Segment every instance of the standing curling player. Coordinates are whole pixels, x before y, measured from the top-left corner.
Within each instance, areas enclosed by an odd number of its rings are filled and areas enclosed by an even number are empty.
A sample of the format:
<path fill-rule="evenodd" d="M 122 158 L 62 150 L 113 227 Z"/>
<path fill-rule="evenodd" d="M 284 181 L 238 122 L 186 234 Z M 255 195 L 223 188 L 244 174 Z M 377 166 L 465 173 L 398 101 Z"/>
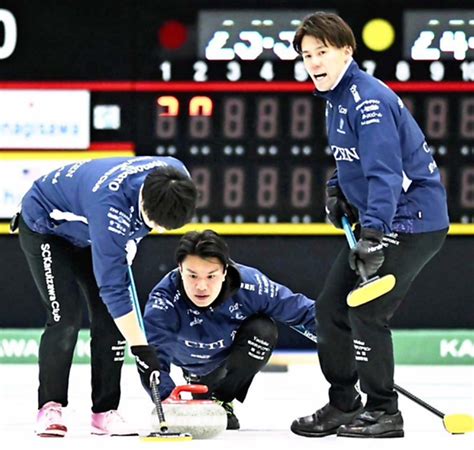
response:
<path fill-rule="evenodd" d="M 196 190 L 187 170 L 180 161 L 169 157 L 139 157 L 135 158 L 112 158 L 84 161 L 64 166 L 37 180 L 23 198 L 19 224 L 12 223 L 12 229 L 19 225 L 19 240 L 47 313 L 46 327 L 42 335 L 39 350 L 39 382 L 36 433 L 44 437 L 63 437 L 68 430 L 61 412 L 68 403 L 68 384 L 73 354 L 82 320 L 82 295 L 86 300 L 90 316 L 92 382 L 92 434 L 123 435 L 137 434 L 126 424 L 117 411 L 120 399 L 120 381 L 126 341 L 135 356 L 142 383 L 149 384 L 151 375 L 159 370 L 159 362 L 153 347 L 149 346 L 133 310 L 129 291 L 130 281 L 127 267 L 136 250 L 136 243 L 153 229 L 160 231 L 177 228 L 190 221 L 195 209 Z"/>
<path fill-rule="evenodd" d="M 318 344 L 320 365 L 329 385 L 329 403 L 311 415 L 294 420 L 291 428 L 294 433 L 310 437 L 319 437 L 334 434 L 347 437 L 400 437 L 404 436 L 402 415 L 398 408 L 397 395 L 394 389 L 394 361 L 390 325 L 390 320 L 402 301 L 416 276 L 442 246 L 449 226 L 445 191 L 441 183 L 439 171 L 421 130 L 400 99 L 383 83 L 359 69 L 352 57 L 356 44 L 352 29 L 336 14 L 317 12 L 305 18 L 295 33 L 294 48 L 302 55 L 305 67 L 316 87 L 316 95 L 326 100 L 328 141 L 336 162 L 336 172 L 328 182 L 326 211 L 332 223 L 340 229 L 342 215 L 353 216 L 360 224 L 357 246 L 350 252 L 346 243 L 334 262 L 318 300 Z M 351 308 L 346 305 L 346 295 L 357 285 L 356 259 L 363 262 L 369 275 L 395 274 L 396 287 L 384 296 L 358 307 Z M 358 380 L 367 398 L 364 406 L 355 386 Z"/>
<path fill-rule="evenodd" d="M 148 340 L 156 349 L 161 363 L 159 390 L 162 398 L 166 400 L 175 386 L 170 376 L 170 364 L 181 367 L 188 382 L 208 385 L 209 397 L 221 403 L 227 413 L 227 429 L 235 430 L 241 427 L 234 413 L 232 401 L 236 399 L 243 402 L 254 377 L 267 363 L 277 342 L 277 327 L 274 320 L 315 331 L 315 302 L 301 294 L 293 293 L 290 289 L 271 280 L 256 268 L 235 263 L 230 259 L 228 246 L 223 239 L 210 229 L 202 232 L 189 232 L 182 237 L 176 250 L 176 259 L 178 267 L 165 276 L 153 289 L 145 309 L 144 321 Z"/>

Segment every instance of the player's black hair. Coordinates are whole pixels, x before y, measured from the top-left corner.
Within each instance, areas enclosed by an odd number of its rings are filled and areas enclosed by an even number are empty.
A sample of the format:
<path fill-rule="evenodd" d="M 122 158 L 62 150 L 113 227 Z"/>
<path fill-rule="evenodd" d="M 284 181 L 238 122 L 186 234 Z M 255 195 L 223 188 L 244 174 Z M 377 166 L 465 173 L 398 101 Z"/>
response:
<path fill-rule="evenodd" d="M 148 174 L 145 180 L 142 192 L 142 202 L 143 209 L 148 218 L 157 224 L 169 230 L 179 228 L 190 222 L 195 212 L 197 197 L 197 189 L 190 177 L 186 174 L 172 167 L 160 168 Z"/>
<path fill-rule="evenodd" d="M 356 41 L 352 30 L 348 24 L 339 16 L 332 13 L 320 12 L 316 12 L 305 17 L 297 29 L 293 41 L 293 46 L 296 52 L 300 54 L 302 51 L 301 46 L 302 40 L 305 35 L 310 35 L 327 45 L 331 45 L 338 48 L 342 48 L 349 45 L 355 53 L 356 47 Z"/>
<path fill-rule="evenodd" d="M 195 255 L 204 259 L 211 258 L 217 258 L 223 265 L 225 270 L 230 262 L 229 249 L 224 239 L 212 230 L 208 229 L 200 232 L 192 231 L 184 234 L 180 240 L 175 253 L 176 262 L 180 265 L 185 258 L 189 255 Z"/>

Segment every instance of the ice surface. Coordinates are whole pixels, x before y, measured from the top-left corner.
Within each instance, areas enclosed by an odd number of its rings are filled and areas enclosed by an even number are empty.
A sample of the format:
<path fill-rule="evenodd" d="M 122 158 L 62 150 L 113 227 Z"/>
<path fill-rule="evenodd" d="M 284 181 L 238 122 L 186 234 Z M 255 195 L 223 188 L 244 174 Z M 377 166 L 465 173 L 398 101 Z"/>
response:
<path fill-rule="evenodd" d="M 310 414 L 327 402 L 327 386 L 315 358 L 314 364 L 289 365 L 287 372 L 261 372 L 256 376 L 244 405 L 235 401 L 235 411 L 241 423 L 241 431 L 226 431 L 211 440 L 183 442 L 156 443 L 142 442 L 138 437 L 118 437 L 90 436 L 89 431 L 90 409 L 90 369 L 88 365 L 74 365 L 71 372 L 69 394 L 69 406 L 64 410 L 69 431 L 65 439 L 49 439 L 37 437 L 33 432 L 37 405 L 37 365 L 0 365 L 0 434 L 1 449 L 27 448 L 42 449 L 72 449 L 91 450 L 97 448 L 101 450 L 140 449 L 147 446 L 168 446 L 174 449 L 252 450 L 258 448 L 302 450 L 306 449 L 399 450 L 404 446 L 421 450 L 474 450 L 474 433 L 454 436 L 445 431 L 442 420 L 401 395 L 399 404 L 405 421 L 405 439 L 361 439 L 329 437 L 321 438 L 306 438 L 294 435 L 289 428 L 292 421 L 297 417 Z M 474 414 L 474 366 L 396 366 L 396 382 L 400 385 L 447 414 L 462 413 Z M 122 387 L 122 400 L 119 410 L 125 418 L 136 425 L 141 434 L 146 435 L 151 429 L 151 413 L 153 405 L 141 387 L 134 365 L 126 365 L 123 370 Z M 175 371 L 175 375 L 180 382 L 179 372 Z"/>

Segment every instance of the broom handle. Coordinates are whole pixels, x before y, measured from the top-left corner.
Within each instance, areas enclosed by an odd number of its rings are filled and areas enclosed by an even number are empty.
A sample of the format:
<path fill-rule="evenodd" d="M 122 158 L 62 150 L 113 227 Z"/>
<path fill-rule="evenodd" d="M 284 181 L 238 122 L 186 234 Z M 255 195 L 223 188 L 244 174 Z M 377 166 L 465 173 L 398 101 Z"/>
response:
<path fill-rule="evenodd" d="M 435 408 L 397 384 L 394 384 L 394 389 L 398 392 L 411 400 L 439 417 L 443 419 L 446 416 L 442 412 Z M 291 326 L 289 327 L 301 334 L 313 342 L 317 344 L 317 336 L 308 330 L 301 326 Z"/>
<path fill-rule="evenodd" d="M 347 240 L 350 248 L 352 249 L 356 246 L 357 242 L 354 235 L 350 224 L 348 218 L 344 215 L 341 220 L 345 234 Z M 364 264 L 360 259 L 356 259 L 357 268 L 360 275 L 363 281 L 365 283 L 368 279 Z"/>
<path fill-rule="evenodd" d="M 144 326 L 144 324 L 138 299 L 138 296 L 135 283 L 134 280 L 133 273 L 130 266 L 128 266 L 128 272 L 130 279 L 130 291 L 132 304 L 133 308 L 135 311 L 140 327 L 143 332 L 145 331 Z"/>
<path fill-rule="evenodd" d="M 151 390 L 154 404 L 156 409 L 159 422 L 160 430 L 162 432 L 167 432 L 168 428 L 165 417 L 157 383 L 154 376 L 151 381 Z"/>
<path fill-rule="evenodd" d="M 158 388 L 158 384 L 155 376 L 152 376 L 152 379 L 150 380 L 151 386 L 151 391 L 154 404 L 156 409 L 159 422 L 160 430 L 165 433 L 168 429 L 165 418 Z M 130 291 L 132 304 L 138 319 L 139 324 L 142 331 L 145 332 L 144 324 L 138 299 L 138 296 L 134 280 L 133 273 L 130 266 L 128 266 L 128 272 L 130 279 Z"/>
<path fill-rule="evenodd" d="M 446 415 L 434 407 L 430 405 L 418 397 L 401 387 L 396 384 L 394 384 L 394 389 L 398 392 L 405 396 L 419 405 L 423 407 L 434 414 L 443 419 Z"/>
<path fill-rule="evenodd" d="M 344 232 L 349 245 L 351 249 L 355 247 L 357 243 L 350 224 L 348 219 L 346 216 L 342 216 L 341 222 L 342 222 Z"/>

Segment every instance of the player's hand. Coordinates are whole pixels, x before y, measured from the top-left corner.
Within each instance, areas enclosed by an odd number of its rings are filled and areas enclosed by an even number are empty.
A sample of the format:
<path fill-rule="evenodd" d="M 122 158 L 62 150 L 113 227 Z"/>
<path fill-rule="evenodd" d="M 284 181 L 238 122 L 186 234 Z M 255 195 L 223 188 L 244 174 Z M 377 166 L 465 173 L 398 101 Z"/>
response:
<path fill-rule="evenodd" d="M 358 222 L 358 212 L 356 208 L 347 202 L 347 200 L 338 186 L 328 186 L 326 189 L 326 202 L 325 211 L 331 223 L 337 228 L 342 228 L 342 218 L 345 214 L 352 225 L 353 224 Z"/>
<path fill-rule="evenodd" d="M 384 262 L 384 247 L 382 242 L 383 234 L 381 231 L 367 228 L 362 228 L 360 238 L 355 247 L 350 250 L 349 259 L 349 263 L 352 270 L 356 271 L 356 273 L 360 275 L 357 265 L 357 260 L 362 261 L 366 271 L 366 275 L 369 277 L 377 272 Z"/>
<path fill-rule="evenodd" d="M 136 364 L 143 386 L 148 389 L 151 387 L 152 379 L 159 385 L 159 379 L 160 363 L 155 349 L 149 345 L 138 345 L 134 346 L 131 346 L 130 350 L 135 357 Z"/>

